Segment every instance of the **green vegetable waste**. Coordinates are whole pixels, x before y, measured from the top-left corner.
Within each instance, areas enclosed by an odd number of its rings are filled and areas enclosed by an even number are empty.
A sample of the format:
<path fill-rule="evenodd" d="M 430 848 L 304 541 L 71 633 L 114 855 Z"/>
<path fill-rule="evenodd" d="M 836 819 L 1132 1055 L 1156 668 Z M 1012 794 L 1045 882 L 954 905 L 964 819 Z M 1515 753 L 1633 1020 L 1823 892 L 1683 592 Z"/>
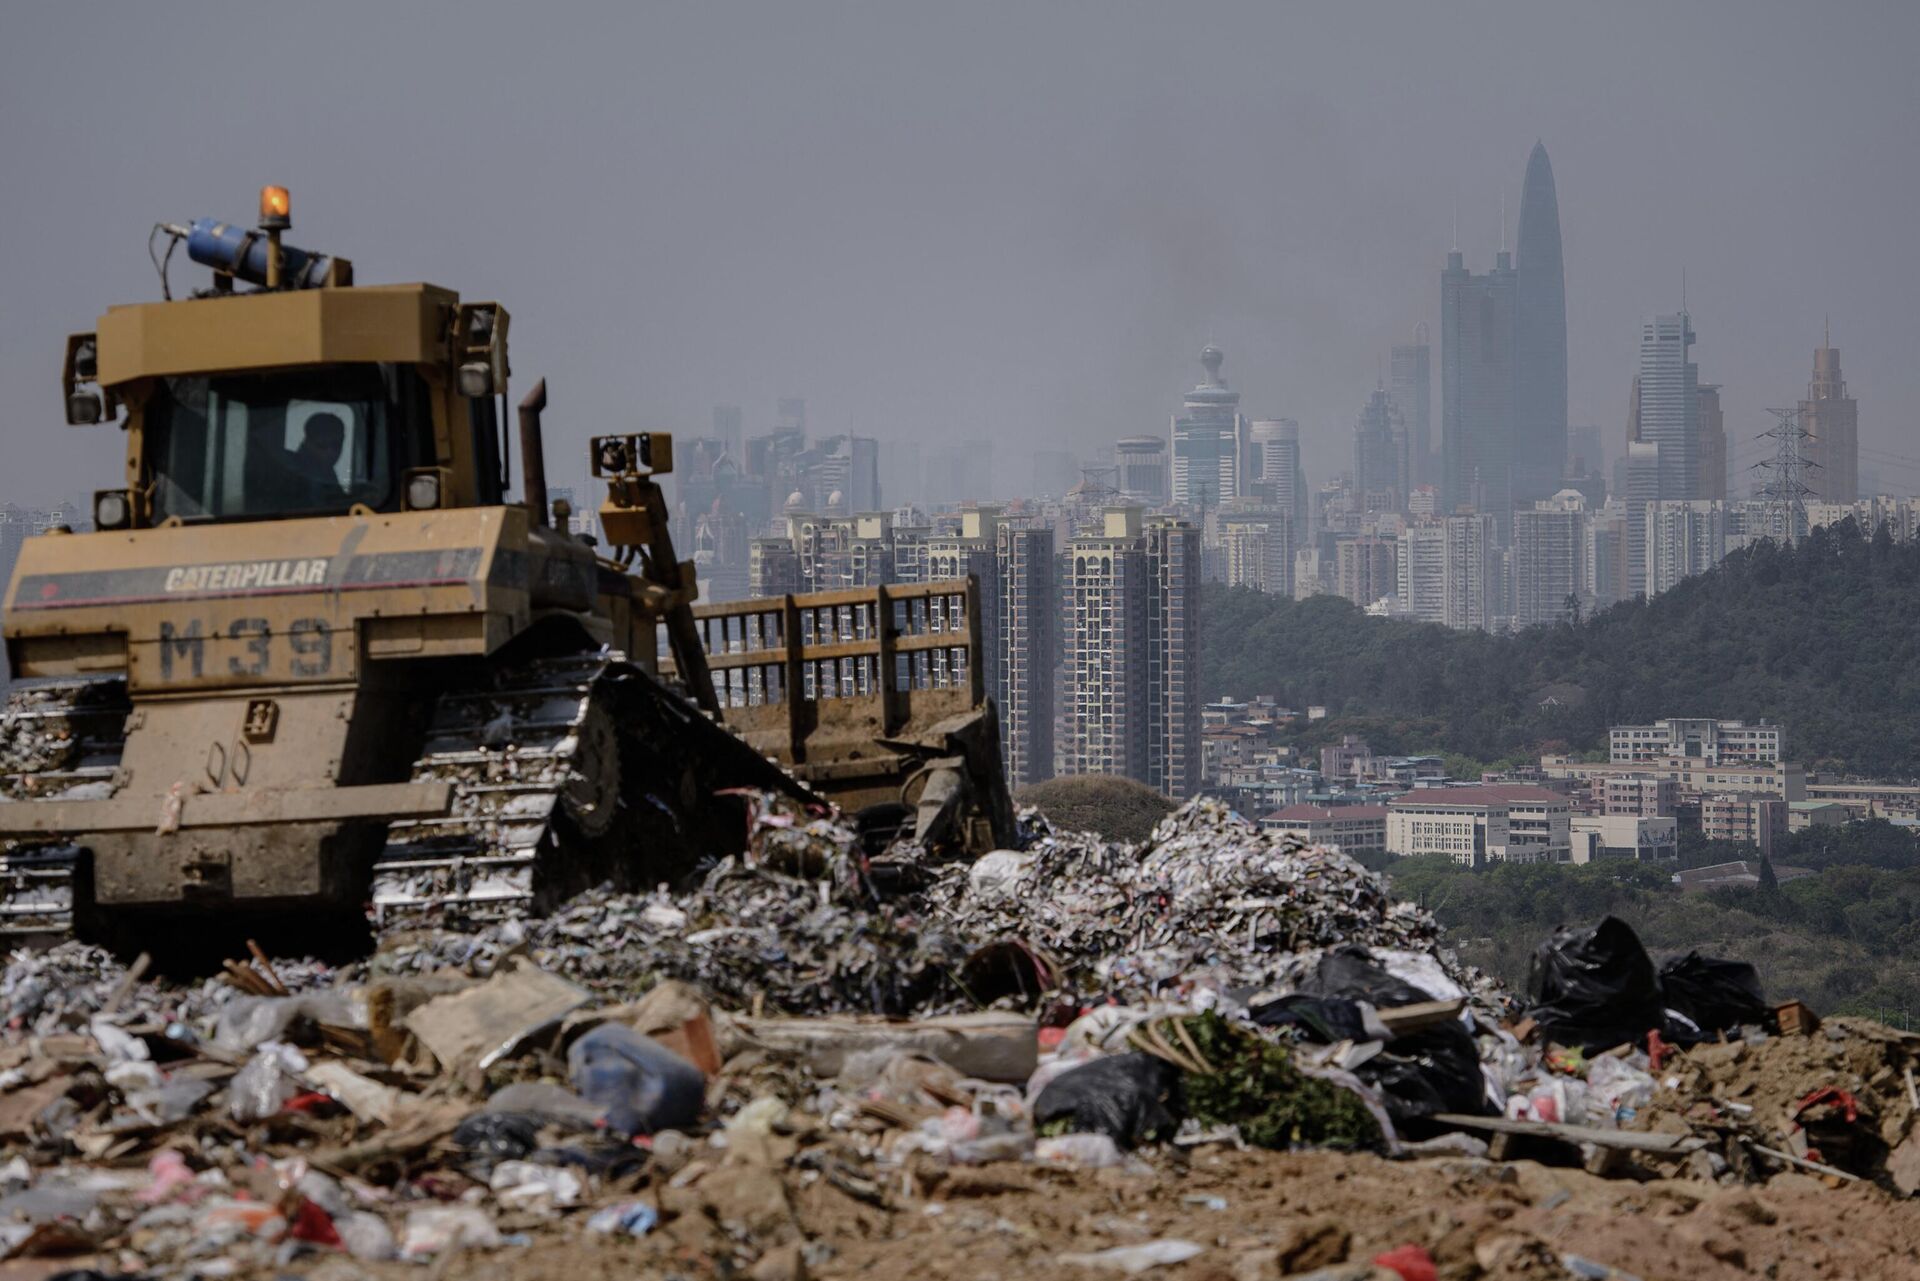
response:
<path fill-rule="evenodd" d="M 1382 1139 L 1379 1125 L 1363 1101 L 1351 1091 L 1299 1071 L 1287 1047 L 1267 1041 L 1212 1012 L 1184 1019 L 1184 1027 L 1208 1065 L 1216 1070 L 1210 1074 L 1187 1072 L 1183 1080 L 1188 1113 L 1206 1126 L 1236 1124 L 1246 1142 L 1260 1147 L 1285 1149 L 1300 1146 L 1353 1150 L 1379 1147 Z"/>

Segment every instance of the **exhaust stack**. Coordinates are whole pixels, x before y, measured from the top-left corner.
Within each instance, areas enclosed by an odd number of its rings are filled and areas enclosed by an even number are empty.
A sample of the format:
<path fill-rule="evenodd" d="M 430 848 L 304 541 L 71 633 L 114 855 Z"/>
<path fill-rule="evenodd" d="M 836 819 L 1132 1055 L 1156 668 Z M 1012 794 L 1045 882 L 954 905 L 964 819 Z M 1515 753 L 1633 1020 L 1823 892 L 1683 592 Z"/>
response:
<path fill-rule="evenodd" d="M 542 434 L 541 415 L 547 404 L 546 384 L 543 377 L 519 404 L 518 409 L 523 475 L 524 501 L 532 526 L 548 526 L 549 520 Z"/>

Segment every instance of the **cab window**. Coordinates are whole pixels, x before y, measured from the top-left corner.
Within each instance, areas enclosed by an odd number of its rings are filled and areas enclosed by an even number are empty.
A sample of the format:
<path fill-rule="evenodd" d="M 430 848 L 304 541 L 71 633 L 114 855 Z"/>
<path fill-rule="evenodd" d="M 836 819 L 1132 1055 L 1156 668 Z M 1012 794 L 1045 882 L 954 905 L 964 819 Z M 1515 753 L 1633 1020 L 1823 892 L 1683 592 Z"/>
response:
<path fill-rule="evenodd" d="M 357 504 L 382 512 L 400 507 L 400 475 L 426 451 L 425 392 L 412 370 L 392 365 L 355 365 L 296 373 L 246 377 L 182 377 L 167 379 L 148 410 L 145 457 L 154 490 L 154 519 L 215 520 L 344 513 Z"/>

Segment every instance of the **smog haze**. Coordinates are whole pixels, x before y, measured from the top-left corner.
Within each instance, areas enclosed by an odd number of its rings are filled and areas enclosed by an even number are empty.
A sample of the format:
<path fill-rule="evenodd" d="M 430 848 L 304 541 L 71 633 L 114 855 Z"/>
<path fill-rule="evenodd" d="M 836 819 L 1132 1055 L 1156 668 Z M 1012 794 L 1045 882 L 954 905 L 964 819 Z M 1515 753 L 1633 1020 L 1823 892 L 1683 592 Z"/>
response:
<path fill-rule="evenodd" d="M 1773 406 L 1798 399 L 1829 315 L 1882 489 L 1920 490 L 1911 335 L 1913 210 L 1920 201 L 1919 10 L 1899 4 L 1744 3 L 1710 4 L 999 5 L 403 6 L 18 6 L 0 16 L 0 360 L 11 462 L 0 499 L 25 503 L 87 493 L 120 477 L 119 444 L 104 430 L 68 431 L 56 389 L 61 342 L 111 304 L 159 297 L 145 242 L 156 220 L 249 219 L 261 183 L 291 187 L 295 244 L 351 257 L 363 282 L 428 279 L 512 310 L 516 385 L 550 379 L 557 483 L 573 477 L 588 433 L 640 427 L 703 435 L 715 404 L 742 405 L 748 434 L 770 428 L 777 396 L 805 397 L 812 427 L 898 440 L 992 440 L 999 487 L 1016 493 L 1036 448 L 1102 457 L 1116 436 L 1165 430 L 1211 341 L 1250 416 L 1299 419 L 1310 477 L 1351 465 L 1351 430 L 1393 343 L 1438 320 L 1438 276 L 1455 233 L 1469 267 L 1484 271 L 1517 218 L 1522 170 L 1536 138 L 1552 151 L 1565 247 L 1572 425 L 1598 424 L 1610 454 L 1620 451 L 1642 320 L 1681 307 L 1683 269 L 1702 380 L 1723 384 L 1735 485 Z M 173 265 L 176 292 L 206 280 L 182 253 Z"/>

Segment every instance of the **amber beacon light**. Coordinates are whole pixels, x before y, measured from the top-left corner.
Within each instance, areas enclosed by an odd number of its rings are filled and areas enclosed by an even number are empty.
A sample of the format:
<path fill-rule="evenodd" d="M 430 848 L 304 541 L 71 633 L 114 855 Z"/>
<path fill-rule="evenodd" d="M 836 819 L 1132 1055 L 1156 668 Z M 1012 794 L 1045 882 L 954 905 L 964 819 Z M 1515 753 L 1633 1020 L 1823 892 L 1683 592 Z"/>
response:
<path fill-rule="evenodd" d="M 270 186 L 262 187 L 260 195 L 260 226 L 265 229 L 283 230 L 291 227 L 289 190 L 283 186 Z"/>

